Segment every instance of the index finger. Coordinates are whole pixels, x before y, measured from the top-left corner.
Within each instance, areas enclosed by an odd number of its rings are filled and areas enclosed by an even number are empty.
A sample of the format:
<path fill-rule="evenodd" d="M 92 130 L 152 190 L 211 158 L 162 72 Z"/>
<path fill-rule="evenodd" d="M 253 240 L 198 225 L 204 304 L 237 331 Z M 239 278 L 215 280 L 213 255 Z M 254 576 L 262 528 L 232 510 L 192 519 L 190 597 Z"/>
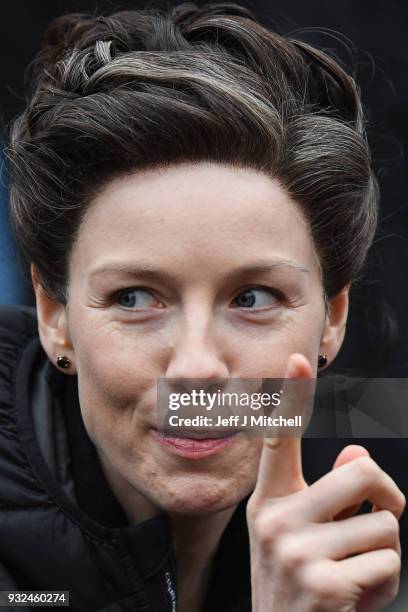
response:
<path fill-rule="evenodd" d="M 258 472 L 258 477 L 254 493 L 257 498 L 276 498 L 289 495 L 306 487 L 306 483 L 303 476 L 301 452 L 301 434 L 297 435 L 291 434 L 264 438 Z M 283 387 L 283 401 L 279 411 L 274 412 L 273 416 L 287 415 L 298 415 L 305 416 L 314 388 L 313 370 L 307 358 L 301 354 L 292 354 L 288 360 Z M 302 384 L 295 384 L 294 379 L 300 380 Z"/>

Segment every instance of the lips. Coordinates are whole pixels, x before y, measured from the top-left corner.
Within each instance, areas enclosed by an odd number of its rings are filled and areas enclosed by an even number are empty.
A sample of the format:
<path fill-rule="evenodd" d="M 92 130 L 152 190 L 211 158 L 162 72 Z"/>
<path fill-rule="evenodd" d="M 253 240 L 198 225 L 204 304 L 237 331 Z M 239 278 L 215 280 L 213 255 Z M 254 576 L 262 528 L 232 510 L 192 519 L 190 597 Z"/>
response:
<path fill-rule="evenodd" d="M 166 438 L 173 438 L 175 437 L 180 438 L 197 439 L 201 440 L 206 439 L 217 439 L 229 437 L 239 432 L 241 430 L 232 428 L 224 429 L 218 429 L 214 428 L 208 429 L 187 429 L 172 427 L 172 430 L 158 430 L 154 428 L 158 433 Z"/>
<path fill-rule="evenodd" d="M 161 432 L 154 428 L 149 431 L 153 438 L 163 447 L 173 454 L 175 454 L 187 459 L 202 459 L 216 455 L 228 447 L 232 445 L 237 438 L 237 432 L 225 431 L 204 430 L 200 431 L 183 430 L 184 437 L 179 436 L 179 432 L 170 434 Z M 218 437 L 214 437 L 216 433 Z"/>

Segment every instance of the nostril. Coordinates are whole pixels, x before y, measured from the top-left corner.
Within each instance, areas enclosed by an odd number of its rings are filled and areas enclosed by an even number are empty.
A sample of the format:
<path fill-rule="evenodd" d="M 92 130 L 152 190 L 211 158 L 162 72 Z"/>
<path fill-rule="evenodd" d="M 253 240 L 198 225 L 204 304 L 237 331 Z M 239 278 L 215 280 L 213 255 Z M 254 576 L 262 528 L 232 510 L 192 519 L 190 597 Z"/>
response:
<path fill-rule="evenodd" d="M 224 380 L 217 382 L 219 383 L 214 383 L 208 386 L 207 389 L 208 393 L 217 393 L 218 391 L 222 391 L 222 390 L 225 385 L 225 380 L 223 379 Z"/>
<path fill-rule="evenodd" d="M 203 390 L 210 393 L 212 392 L 221 391 L 225 386 L 228 380 L 224 378 L 213 379 L 203 378 L 167 378 L 163 381 L 173 393 L 190 393 L 194 390 L 198 391 Z"/>

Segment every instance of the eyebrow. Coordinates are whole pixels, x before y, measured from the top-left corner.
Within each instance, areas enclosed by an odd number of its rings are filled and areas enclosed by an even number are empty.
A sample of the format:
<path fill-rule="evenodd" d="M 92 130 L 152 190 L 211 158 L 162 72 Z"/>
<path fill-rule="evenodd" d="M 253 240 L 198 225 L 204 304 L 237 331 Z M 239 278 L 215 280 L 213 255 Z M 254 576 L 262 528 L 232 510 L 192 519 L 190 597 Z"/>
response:
<path fill-rule="evenodd" d="M 89 273 L 89 279 L 109 274 L 116 274 L 125 275 L 129 277 L 147 278 L 159 281 L 176 282 L 175 277 L 170 273 L 150 264 L 139 265 L 116 262 L 106 263 L 95 269 Z M 237 280 L 242 277 L 252 275 L 266 273 L 281 269 L 292 269 L 307 274 L 311 271 L 290 260 L 275 260 L 277 261 L 256 262 L 252 264 L 245 264 L 227 273 L 223 278 L 227 282 Z"/>

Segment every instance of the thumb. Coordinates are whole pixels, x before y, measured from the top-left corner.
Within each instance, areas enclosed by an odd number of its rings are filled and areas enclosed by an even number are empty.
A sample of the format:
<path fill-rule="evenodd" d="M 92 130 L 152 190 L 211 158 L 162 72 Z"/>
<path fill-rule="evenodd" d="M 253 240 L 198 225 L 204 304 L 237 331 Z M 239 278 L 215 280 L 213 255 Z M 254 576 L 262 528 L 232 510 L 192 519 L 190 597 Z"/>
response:
<path fill-rule="evenodd" d="M 335 469 L 359 457 L 364 456 L 370 456 L 369 452 L 365 447 L 358 445 L 348 445 L 341 450 L 334 463 L 332 469 Z"/>
<path fill-rule="evenodd" d="M 348 445 L 341 450 L 334 463 L 332 468 L 333 470 L 359 457 L 364 456 L 370 456 L 369 452 L 365 447 L 358 445 Z M 351 517 L 358 511 L 362 504 L 359 504 L 345 509 L 340 513 L 334 517 L 334 520 L 339 520 Z"/>
<path fill-rule="evenodd" d="M 257 482 L 254 492 L 256 499 L 281 497 L 289 495 L 307 487 L 303 476 L 301 452 L 301 431 L 298 435 L 290 435 L 278 437 L 265 437 L 259 465 Z M 284 401 L 282 405 L 283 416 L 288 415 L 305 415 L 314 387 L 313 370 L 307 358 L 301 354 L 292 354 L 289 359 L 283 385 L 283 395 Z M 292 379 L 301 379 L 297 385 Z"/>

